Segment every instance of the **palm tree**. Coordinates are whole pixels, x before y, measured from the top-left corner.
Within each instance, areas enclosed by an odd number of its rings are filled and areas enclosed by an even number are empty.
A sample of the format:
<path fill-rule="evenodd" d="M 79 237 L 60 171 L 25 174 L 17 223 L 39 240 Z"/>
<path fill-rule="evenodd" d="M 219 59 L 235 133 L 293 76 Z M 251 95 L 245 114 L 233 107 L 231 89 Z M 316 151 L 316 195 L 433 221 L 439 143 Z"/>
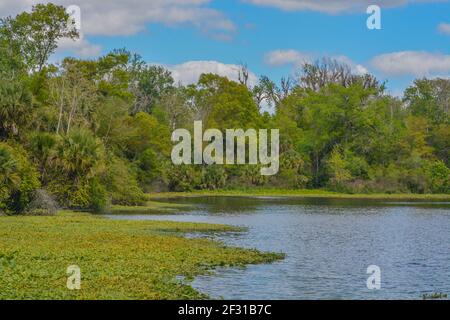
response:
<path fill-rule="evenodd" d="M 43 184 L 46 185 L 47 181 L 48 171 L 51 167 L 55 160 L 56 156 L 56 144 L 57 146 L 59 136 L 50 133 L 46 133 L 38 132 L 33 135 L 30 139 L 29 147 L 32 154 L 41 174 L 41 179 Z"/>
<path fill-rule="evenodd" d="M 31 112 L 27 112 L 27 110 L 32 105 L 31 96 L 26 88 L 16 80 L 0 79 L 0 137 L 6 137 L 17 134 L 20 126 L 26 123 L 27 118 Z"/>
<path fill-rule="evenodd" d="M 4 144 L 0 142 L 0 202 L 3 202 L 8 199 L 11 194 L 13 190 L 17 189 L 19 185 L 21 180 L 16 170 L 16 162 L 13 157 L 11 148 Z"/>
<path fill-rule="evenodd" d="M 100 140 L 94 137 L 90 131 L 81 129 L 79 130 L 73 130 L 69 135 L 64 136 L 63 140 L 58 149 L 58 162 L 62 169 L 72 178 L 76 180 L 81 177 L 91 178 L 102 169 L 104 157 L 105 157 L 104 148 Z"/>

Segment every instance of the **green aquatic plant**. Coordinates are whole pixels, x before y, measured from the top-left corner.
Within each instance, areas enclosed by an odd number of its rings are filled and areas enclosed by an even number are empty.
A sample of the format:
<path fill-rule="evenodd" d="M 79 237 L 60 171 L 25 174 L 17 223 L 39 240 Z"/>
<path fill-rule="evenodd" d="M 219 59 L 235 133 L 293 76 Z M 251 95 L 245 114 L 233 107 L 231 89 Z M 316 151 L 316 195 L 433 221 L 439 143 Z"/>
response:
<path fill-rule="evenodd" d="M 17 265 L 16 264 L 15 258 L 16 252 L 11 253 L 6 254 L 4 253 L 0 253 L 0 274 L 2 273 L 4 269 L 9 268 L 13 268 Z"/>
<path fill-rule="evenodd" d="M 180 275 L 187 279 L 211 272 L 215 267 L 224 266 L 240 267 L 250 264 L 267 263 L 283 258 L 283 254 L 258 252 L 260 251 L 225 246 L 221 243 L 205 239 L 189 239 L 182 236 L 187 233 L 222 232 L 238 232 L 242 230 L 231 226 L 161 221 L 118 221 L 84 213 L 77 213 L 67 211 L 54 216 L 24 216 L 0 217 L 0 252 L 6 253 L 0 258 L 4 266 L 0 280 L 0 299 L 174 299 L 200 299 L 208 297 L 194 289 L 186 282 L 175 281 Z M 72 291 L 67 289 L 67 267 L 77 264 L 81 273 L 81 290 Z"/>
<path fill-rule="evenodd" d="M 433 293 L 429 294 L 423 294 L 422 298 L 424 299 L 422 300 L 430 300 L 447 299 L 448 297 L 448 295 L 444 293 Z"/>

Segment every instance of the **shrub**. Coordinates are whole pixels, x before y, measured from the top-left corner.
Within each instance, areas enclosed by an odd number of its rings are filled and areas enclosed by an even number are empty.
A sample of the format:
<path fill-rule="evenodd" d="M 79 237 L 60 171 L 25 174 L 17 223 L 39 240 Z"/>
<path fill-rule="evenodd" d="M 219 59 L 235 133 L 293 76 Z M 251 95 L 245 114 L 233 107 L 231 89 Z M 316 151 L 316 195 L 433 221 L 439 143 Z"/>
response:
<path fill-rule="evenodd" d="M 100 183 L 97 177 L 87 179 L 85 178 L 75 181 L 63 180 L 65 178 L 55 179 L 50 182 L 48 186 L 49 191 L 57 198 L 59 204 L 64 207 L 67 208 L 83 210 L 91 210 L 95 212 L 101 212 L 105 210 L 108 204 L 108 195 L 104 186 Z"/>
<path fill-rule="evenodd" d="M 68 135 L 63 137 L 63 138 L 57 149 L 57 164 L 64 174 L 75 180 L 80 177 L 86 177 L 90 178 L 99 175 L 105 171 L 105 150 L 103 144 L 99 139 L 95 137 L 91 131 L 83 129 L 77 129 L 79 130 L 74 130 Z"/>
<path fill-rule="evenodd" d="M 330 177 L 329 183 L 329 187 L 334 190 L 343 192 L 346 191 L 345 184 L 352 180 L 352 176 L 350 170 L 347 169 L 347 164 L 346 160 L 342 154 L 340 147 L 336 146 L 333 150 L 329 158 L 326 163 L 328 173 Z"/>
<path fill-rule="evenodd" d="M 182 165 L 178 166 L 172 166 L 167 170 L 169 170 L 168 175 L 168 185 L 170 191 L 180 192 L 187 191 L 191 191 L 199 187 L 201 180 L 201 175 L 196 171 L 194 167 L 187 165 Z"/>
<path fill-rule="evenodd" d="M 30 202 L 32 194 L 40 185 L 38 171 L 29 160 L 27 154 L 23 148 L 19 146 L 15 146 L 13 147 L 5 143 L 0 143 L 0 209 L 7 212 L 19 213 L 23 212 L 26 207 Z"/>
<path fill-rule="evenodd" d="M 285 188 L 292 189 L 300 189 L 305 188 L 310 180 L 306 166 L 305 162 L 300 154 L 293 150 L 291 150 L 281 154 L 280 159 L 280 169 L 278 174 L 269 178 L 271 187 Z"/>
<path fill-rule="evenodd" d="M 138 176 L 137 178 L 142 188 L 146 191 L 150 191 L 151 186 L 158 177 L 161 177 L 163 170 L 161 164 L 163 161 L 158 156 L 154 150 L 150 149 L 146 149 L 140 156 L 137 162 L 138 170 Z"/>
<path fill-rule="evenodd" d="M 106 206 L 108 202 L 108 196 L 105 188 L 101 183 L 101 177 L 103 177 L 105 172 L 105 150 L 102 142 L 98 139 L 88 130 L 79 130 L 75 129 L 68 135 L 63 137 L 56 149 L 55 167 L 52 171 L 51 179 L 49 179 L 48 189 L 57 199 L 59 204 L 64 207 L 79 209 L 88 209 L 96 211 L 102 211 Z"/>
<path fill-rule="evenodd" d="M 42 132 L 37 132 L 29 135 L 29 142 L 27 145 L 27 147 L 30 152 L 31 157 L 38 168 L 41 175 L 41 182 L 45 185 L 47 181 L 48 175 L 52 168 L 56 155 L 56 148 L 60 140 L 60 136 L 54 134 Z"/>
<path fill-rule="evenodd" d="M 227 177 L 226 173 L 223 167 L 224 166 L 215 165 L 211 165 L 206 167 L 205 167 L 202 172 L 202 177 L 201 188 L 203 189 L 214 190 L 219 189 L 224 187 L 226 183 Z"/>
<path fill-rule="evenodd" d="M 130 205 L 142 205 L 145 201 L 145 195 L 139 187 L 136 177 L 129 165 L 126 161 L 116 157 L 112 157 L 107 166 L 108 169 L 104 180 L 107 191 L 110 193 L 111 200 L 113 204 Z"/>
<path fill-rule="evenodd" d="M 436 193 L 450 193 L 450 170 L 443 161 L 439 160 L 428 164 L 425 169 L 429 183 L 429 188 L 431 192 Z"/>
<path fill-rule="evenodd" d="M 88 187 L 88 200 L 89 198 L 88 208 L 95 212 L 100 213 L 107 210 L 109 202 L 108 195 L 105 187 L 101 184 L 97 178 L 89 180 Z"/>

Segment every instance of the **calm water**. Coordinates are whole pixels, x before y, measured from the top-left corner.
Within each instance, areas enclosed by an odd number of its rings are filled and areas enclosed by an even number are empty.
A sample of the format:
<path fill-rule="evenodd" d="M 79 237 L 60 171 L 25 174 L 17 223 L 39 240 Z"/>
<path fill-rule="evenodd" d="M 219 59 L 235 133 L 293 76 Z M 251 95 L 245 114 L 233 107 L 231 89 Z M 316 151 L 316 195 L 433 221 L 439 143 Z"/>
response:
<path fill-rule="evenodd" d="M 131 219 L 144 220 L 151 219 L 219 223 L 248 227 L 248 231 L 241 233 L 214 234 L 208 236 L 230 245 L 286 253 L 286 259 L 272 264 L 250 266 L 245 269 L 219 269 L 213 275 L 197 277 L 191 285 L 215 298 L 236 299 L 420 299 L 423 293 L 441 292 L 450 294 L 450 203 L 425 203 L 358 201 L 280 198 L 261 197 L 257 198 L 215 197 L 196 198 L 182 198 L 168 201 L 191 204 L 190 208 L 177 215 L 109 216 L 115 219 Z M 370 291 L 366 286 L 367 276 L 366 271 L 369 264 L 381 267 L 381 290 Z"/>

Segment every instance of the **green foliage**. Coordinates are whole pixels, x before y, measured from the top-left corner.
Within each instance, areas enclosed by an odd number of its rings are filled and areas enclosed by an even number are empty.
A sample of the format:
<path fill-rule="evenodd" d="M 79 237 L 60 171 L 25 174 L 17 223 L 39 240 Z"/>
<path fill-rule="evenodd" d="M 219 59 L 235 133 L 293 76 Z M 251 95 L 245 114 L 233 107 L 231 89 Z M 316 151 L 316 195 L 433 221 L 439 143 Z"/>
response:
<path fill-rule="evenodd" d="M 33 132 L 29 137 L 28 149 L 30 152 L 35 163 L 39 169 L 41 176 L 41 180 L 45 185 L 48 181 L 48 176 L 51 172 L 52 168 L 55 163 L 56 155 L 56 149 L 61 140 L 59 136 L 51 133 L 41 132 Z"/>
<path fill-rule="evenodd" d="M 39 173 L 29 160 L 27 154 L 23 148 L 19 146 L 11 146 L 0 141 L 0 209 L 9 212 L 18 213 L 23 212 L 30 201 L 33 192 L 40 187 L 39 178 Z"/>
<path fill-rule="evenodd" d="M 66 12 L 64 7 L 49 3 L 47 4 L 38 4 L 33 7 L 31 13 L 25 12 L 18 15 L 14 18 L 10 17 L 0 20 L 0 38 L 4 38 L 15 52 L 13 53 L 23 57 L 29 70 L 34 70 L 41 71 L 50 56 L 56 50 L 58 39 L 65 38 L 76 39 L 79 35 L 74 25 L 70 25 L 69 20 L 69 16 Z"/>
<path fill-rule="evenodd" d="M 15 136 L 19 134 L 21 128 L 22 128 L 26 125 L 30 118 L 33 106 L 31 93 L 28 88 L 26 82 L 15 77 L 3 76 L 0 79 L 0 138 L 6 138 Z"/>
<path fill-rule="evenodd" d="M 351 172 L 347 168 L 347 164 L 345 160 L 339 147 L 337 145 L 331 153 L 330 157 L 327 161 L 327 166 L 328 172 L 330 176 L 330 186 L 338 191 L 342 191 L 342 188 L 344 184 L 352 179 Z"/>
<path fill-rule="evenodd" d="M 107 171 L 104 180 L 106 188 L 111 198 L 112 203 L 115 204 L 135 206 L 144 204 L 145 200 L 144 194 L 139 186 L 135 175 L 126 160 L 114 156 L 109 161 L 107 165 L 108 170 Z"/>
<path fill-rule="evenodd" d="M 449 105 L 450 79 L 418 79 L 405 92 L 402 100 L 385 94 L 385 85 L 370 75 L 354 75 L 350 67 L 330 59 L 304 65 L 297 79 L 281 78 L 280 85 L 263 75 L 256 86 L 248 87 L 248 70 L 244 67 L 239 71 L 239 83 L 214 74 L 202 74 L 197 83 L 187 86 L 175 85 L 171 72 L 163 67 L 148 64 L 138 55 L 121 48 L 92 60 L 66 58 L 58 65 L 47 64 L 48 57 L 55 51 L 58 40 L 64 37 L 74 39 L 78 37 L 63 7 L 48 4 L 35 6 L 31 12 L 0 20 L 0 159 L 1 167 L 0 210 L 18 212 L 27 207 L 32 192 L 40 185 L 53 196 L 61 207 L 103 211 L 110 203 L 124 205 L 139 205 L 144 203 L 144 192 L 170 190 L 174 191 L 211 190 L 237 188 L 325 188 L 354 193 L 449 193 L 450 139 Z M 280 171 L 275 177 L 261 177 L 259 165 L 189 166 L 173 166 L 170 159 L 172 131 L 177 128 L 191 129 L 194 120 L 202 120 L 204 129 L 280 129 Z M 271 105 L 273 114 L 261 111 L 262 104 Z"/>
<path fill-rule="evenodd" d="M 173 88 L 174 81 L 170 72 L 162 66 L 145 66 L 136 76 L 137 84 L 134 92 L 136 99 L 132 111 L 133 115 L 139 112 L 146 112 L 150 113 L 159 102 L 163 96 Z"/>
<path fill-rule="evenodd" d="M 102 142 L 93 135 L 90 131 L 83 129 L 73 130 L 69 135 L 63 137 L 63 138 L 57 149 L 57 164 L 62 171 L 69 177 L 75 177 L 73 178 L 83 177 L 92 178 L 104 171 L 105 150 Z"/>
<path fill-rule="evenodd" d="M 427 294 L 423 294 L 422 297 L 423 300 L 439 300 L 443 299 L 447 300 L 448 296 L 448 295 L 444 293 L 440 293 L 436 292 L 435 293 Z"/>
<path fill-rule="evenodd" d="M 133 134 L 128 137 L 127 144 L 127 154 L 129 158 L 135 160 L 144 152 L 150 148 L 161 154 L 168 155 L 170 154 L 171 146 L 170 140 L 171 134 L 168 127 L 158 122 L 158 120 L 153 116 L 142 112 L 130 119 L 130 125 L 134 130 Z"/>
<path fill-rule="evenodd" d="M 195 189 L 200 185 L 201 181 L 201 173 L 192 166 L 188 165 L 180 165 L 178 166 L 170 166 L 168 174 L 168 186 L 170 191 L 175 191 L 179 192 L 184 191 L 191 191 Z"/>
<path fill-rule="evenodd" d="M 212 74 L 203 74 L 200 78 L 196 86 L 191 86 L 189 90 L 189 98 L 193 103 L 193 108 L 195 112 L 197 120 L 203 120 L 204 126 L 221 130 L 225 130 L 231 128 L 259 128 L 261 123 L 261 115 L 256 104 L 253 99 L 252 94 L 246 86 L 229 80 L 227 78 Z"/>
<path fill-rule="evenodd" d="M 16 266 L 15 255 L 16 257 L 17 252 L 11 252 L 13 253 L 3 254 L 5 253 L 0 253 L 0 275 L 4 270 L 9 269 L 14 269 Z"/>
<path fill-rule="evenodd" d="M 20 219 L 12 217 L 0 217 L 0 233 L 2 237 L 0 244 L 0 299 L 77 299 L 81 300 L 102 299 L 196 299 L 207 298 L 205 295 L 193 289 L 189 284 L 174 280 L 181 275 L 188 278 L 207 273 L 216 267 L 223 266 L 243 267 L 247 264 L 266 263 L 282 259 L 282 254 L 260 252 L 255 250 L 226 247 L 220 243 L 204 239 L 189 239 L 180 235 L 192 232 L 198 233 L 234 231 L 241 232 L 239 228 L 220 225 L 151 221 L 116 221 L 80 213 L 66 212 L 56 216 L 48 217 L 37 217 L 27 216 Z M 66 269 L 75 262 L 82 269 L 82 290 L 67 290 L 66 283 L 67 278 Z"/>
<path fill-rule="evenodd" d="M 406 89 L 404 99 L 409 105 L 409 109 L 414 116 L 420 116 L 424 117 L 435 124 L 447 123 L 448 124 L 450 120 L 449 116 L 450 98 L 448 93 L 450 90 L 450 81 L 438 78 L 438 79 L 419 79 L 414 81 L 414 85 Z"/>
<path fill-rule="evenodd" d="M 105 211 L 109 203 L 108 194 L 106 188 L 101 184 L 97 178 L 94 178 L 89 180 L 87 187 L 88 202 L 82 208 L 86 207 L 98 213 Z"/>
<path fill-rule="evenodd" d="M 293 150 L 289 149 L 280 155 L 280 169 L 279 173 L 275 176 L 270 178 L 270 186 L 281 188 L 292 189 L 301 189 L 306 188 L 311 178 L 312 177 L 308 176 L 309 172 L 306 161 L 302 158 L 301 154 Z"/>
<path fill-rule="evenodd" d="M 223 166 L 215 165 L 205 167 L 202 172 L 201 186 L 200 184 L 201 189 L 214 190 L 223 188 L 226 184 L 227 176 L 226 172 Z"/>
<path fill-rule="evenodd" d="M 159 180 L 164 173 L 164 164 L 163 166 L 164 159 L 158 155 L 153 149 L 149 148 L 142 153 L 136 163 L 138 168 L 138 179 L 140 184 L 144 190 L 151 191 L 151 186 L 154 182 Z"/>
<path fill-rule="evenodd" d="M 444 162 L 440 161 L 436 161 L 427 165 L 426 170 L 427 177 L 429 178 L 430 182 L 429 188 L 432 193 L 439 193 L 446 194 L 450 193 L 450 168 L 447 167 Z"/>
<path fill-rule="evenodd" d="M 101 210 L 107 203 L 107 194 L 102 186 L 99 182 L 99 177 L 102 177 L 105 171 L 105 152 L 104 147 L 100 140 L 94 137 L 90 131 L 83 129 L 78 129 L 73 131 L 68 135 L 63 137 L 56 149 L 55 167 L 52 174 L 49 184 L 49 189 L 57 198 L 61 205 L 71 208 L 85 208 L 97 210 Z"/>

